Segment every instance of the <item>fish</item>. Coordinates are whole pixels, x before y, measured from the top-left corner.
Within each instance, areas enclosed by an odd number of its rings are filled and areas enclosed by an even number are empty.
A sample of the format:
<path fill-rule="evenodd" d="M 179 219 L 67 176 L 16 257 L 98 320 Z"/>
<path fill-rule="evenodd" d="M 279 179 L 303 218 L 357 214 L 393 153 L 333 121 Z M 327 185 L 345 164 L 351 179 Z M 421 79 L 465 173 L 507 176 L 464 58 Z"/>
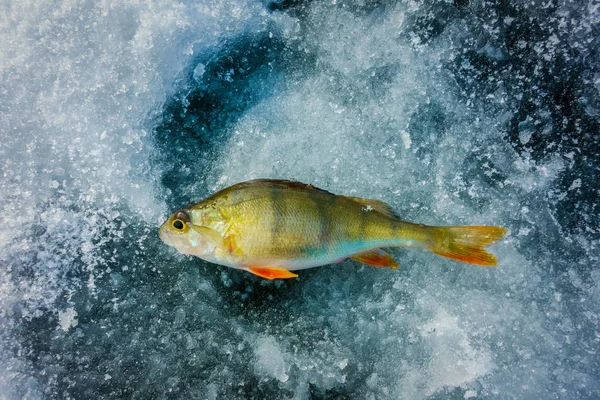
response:
<path fill-rule="evenodd" d="M 484 249 L 503 237 L 508 230 L 500 226 L 431 226 L 404 221 L 384 201 L 337 195 L 309 184 L 285 180 L 259 179 L 239 183 L 222 190 L 199 202 L 176 211 L 159 227 L 159 236 L 163 242 L 184 254 L 196 256 L 206 261 L 245 271 L 266 279 L 283 279 L 299 277 L 294 271 L 337 263 L 349 258 L 371 266 L 397 269 L 399 263 L 381 248 L 405 246 L 425 249 L 444 257 L 481 266 L 495 266 L 498 259 Z"/>

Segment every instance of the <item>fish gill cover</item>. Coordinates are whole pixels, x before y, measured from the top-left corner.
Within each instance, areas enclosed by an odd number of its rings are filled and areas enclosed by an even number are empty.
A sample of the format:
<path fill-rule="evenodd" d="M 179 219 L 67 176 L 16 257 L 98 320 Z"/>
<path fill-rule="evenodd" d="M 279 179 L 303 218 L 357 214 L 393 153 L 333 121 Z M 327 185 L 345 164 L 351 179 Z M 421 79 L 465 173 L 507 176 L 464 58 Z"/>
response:
<path fill-rule="evenodd" d="M 487 398 L 597 398 L 600 394 L 600 276 L 598 242 L 600 83 L 599 36 L 600 4 L 595 0 L 567 1 L 182 1 L 3 1 L 0 28 L 0 211 L 0 398 L 229 398 L 385 398 L 396 399 Z M 465 265 L 417 250 L 393 249 L 400 271 L 370 268 L 351 262 L 304 271 L 298 280 L 271 282 L 178 254 L 159 241 L 156 227 L 170 211 L 235 182 L 258 177 L 297 179 L 334 192 L 386 201 L 405 219 L 432 224 L 496 224 L 508 227 L 512 235 L 494 248 L 500 266 L 488 269 Z"/>

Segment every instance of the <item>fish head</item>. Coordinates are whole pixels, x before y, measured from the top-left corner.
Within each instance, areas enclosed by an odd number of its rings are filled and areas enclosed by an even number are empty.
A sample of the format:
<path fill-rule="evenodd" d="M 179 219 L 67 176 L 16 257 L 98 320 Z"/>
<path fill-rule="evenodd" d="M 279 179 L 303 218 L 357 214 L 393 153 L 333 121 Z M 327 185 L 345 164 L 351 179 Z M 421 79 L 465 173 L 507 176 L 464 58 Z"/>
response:
<path fill-rule="evenodd" d="M 162 241 L 171 246 L 176 248 L 180 253 L 194 255 L 200 257 L 206 256 L 212 253 L 216 246 L 202 234 L 201 226 L 202 220 L 201 215 L 197 211 L 185 209 L 181 209 L 173 213 L 159 228 L 159 236 Z"/>

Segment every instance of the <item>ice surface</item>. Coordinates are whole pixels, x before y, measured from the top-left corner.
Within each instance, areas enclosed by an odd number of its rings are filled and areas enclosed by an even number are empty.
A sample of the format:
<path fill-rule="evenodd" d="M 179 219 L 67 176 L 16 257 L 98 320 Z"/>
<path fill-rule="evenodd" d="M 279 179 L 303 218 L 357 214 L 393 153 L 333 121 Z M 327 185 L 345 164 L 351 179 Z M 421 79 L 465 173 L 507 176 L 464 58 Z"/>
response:
<path fill-rule="evenodd" d="M 502 3 L 478 2 L 251 1 L 145 2 L 127 1 L 65 2 L 5 2 L 0 24 L 0 213 L 0 398 L 358 398 L 362 399 L 593 398 L 600 396 L 600 277 L 598 241 L 600 95 L 597 25 L 600 9 L 595 1 Z M 347 263 L 305 271 L 295 281 L 271 282 L 174 253 L 157 239 L 156 226 L 171 210 L 238 181 L 260 177 L 297 179 L 335 192 L 384 200 L 408 220 L 432 224 L 502 224 L 512 235 L 492 248 L 501 265 L 487 269 L 464 265 L 418 250 L 391 250 L 401 266 L 396 272 Z"/>

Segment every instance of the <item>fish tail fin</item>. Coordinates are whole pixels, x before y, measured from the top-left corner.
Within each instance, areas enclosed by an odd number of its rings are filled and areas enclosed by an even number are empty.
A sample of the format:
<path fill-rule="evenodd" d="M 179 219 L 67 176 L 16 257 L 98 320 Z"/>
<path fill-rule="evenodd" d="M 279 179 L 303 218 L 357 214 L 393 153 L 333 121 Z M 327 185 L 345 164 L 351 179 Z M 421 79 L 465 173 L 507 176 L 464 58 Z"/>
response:
<path fill-rule="evenodd" d="M 428 227 L 431 229 L 430 236 L 426 248 L 432 252 L 441 256 L 457 260 L 468 263 L 484 266 L 495 266 L 497 263 L 495 256 L 487 252 L 485 248 L 502 238 L 506 232 L 506 228 L 495 226 L 450 226 L 448 227 Z"/>

